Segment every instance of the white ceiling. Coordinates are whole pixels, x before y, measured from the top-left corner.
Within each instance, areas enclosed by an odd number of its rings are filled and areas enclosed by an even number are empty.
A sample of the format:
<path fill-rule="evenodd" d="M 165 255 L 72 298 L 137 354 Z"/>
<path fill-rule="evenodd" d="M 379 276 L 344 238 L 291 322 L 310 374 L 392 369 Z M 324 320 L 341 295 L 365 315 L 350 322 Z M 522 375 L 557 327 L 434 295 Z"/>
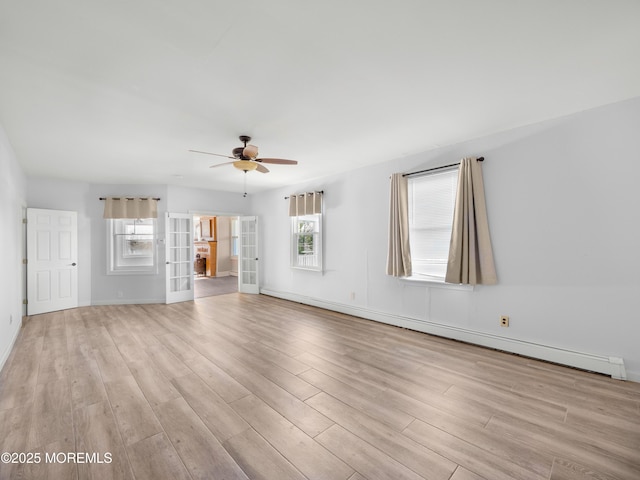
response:
<path fill-rule="evenodd" d="M 208 166 L 226 159 L 187 152 L 193 149 L 229 154 L 242 133 L 251 135 L 262 156 L 297 159 L 299 166 L 269 166 L 271 174 L 248 173 L 249 192 L 290 184 L 395 158 L 640 95 L 640 2 L 636 0 L 227 0 L 0 0 L 0 120 L 27 174 L 103 183 L 163 183 L 242 192 L 243 173 L 230 166 L 212 169 Z"/>

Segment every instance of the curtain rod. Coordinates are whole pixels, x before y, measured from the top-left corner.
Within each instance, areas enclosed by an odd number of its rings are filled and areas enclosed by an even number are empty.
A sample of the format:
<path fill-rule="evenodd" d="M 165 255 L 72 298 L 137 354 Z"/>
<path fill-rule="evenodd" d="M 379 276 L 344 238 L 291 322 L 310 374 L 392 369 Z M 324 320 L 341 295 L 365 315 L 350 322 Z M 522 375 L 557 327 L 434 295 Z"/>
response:
<path fill-rule="evenodd" d="M 443 166 L 437 167 L 432 168 L 419 171 L 408 173 L 403 174 L 403 177 L 406 177 L 420 174 L 424 173 L 438 170 L 452 167 L 460 165 L 460 162 L 456 163 Z M 484 157 L 478 157 L 476 160 L 480 162 L 484 161 Z"/>
<path fill-rule="evenodd" d="M 125 198 L 128 200 L 134 200 L 137 198 L 126 197 L 122 197 Z M 162 200 L 158 197 L 156 197 L 151 199 L 158 201 Z M 106 200 L 106 197 L 100 197 L 99 200 L 103 200 L 102 201 Z M 120 198 L 118 197 L 112 197 L 113 199 L 120 200 Z M 149 198 L 142 198 L 140 199 L 146 200 Z M 139 196 L 138 198 L 140 198 Z"/>
<path fill-rule="evenodd" d="M 323 190 L 314 192 L 312 193 L 319 193 L 324 194 L 324 191 Z M 285 200 L 290 198 L 289 196 L 285 196 L 284 198 Z M 312 192 L 308 192 L 306 193 L 310 193 Z M 303 195 L 302 193 L 301 195 Z"/>

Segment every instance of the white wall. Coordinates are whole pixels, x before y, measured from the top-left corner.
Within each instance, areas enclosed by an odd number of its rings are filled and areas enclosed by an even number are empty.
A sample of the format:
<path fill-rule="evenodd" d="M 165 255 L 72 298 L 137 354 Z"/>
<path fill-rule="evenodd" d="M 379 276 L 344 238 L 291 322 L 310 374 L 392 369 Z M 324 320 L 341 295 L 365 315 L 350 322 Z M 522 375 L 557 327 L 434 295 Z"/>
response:
<path fill-rule="evenodd" d="M 413 328 L 441 331 L 440 325 L 470 334 L 481 343 L 483 336 L 535 344 L 606 357 L 623 357 L 628 377 L 640 382 L 640 323 L 637 316 L 640 309 L 640 241 L 639 203 L 635 198 L 640 169 L 640 97 L 563 118 L 436 150 L 313 182 L 255 195 L 251 203 L 261 222 L 262 289 L 289 298 L 334 305 L 338 309 L 353 308 L 369 314 L 409 319 Z M 478 286 L 473 291 L 417 285 L 385 276 L 387 238 L 388 180 L 390 173 L 412 171 L 455 162 L 465 156 L 486 156 L 483 167 L 490 225 L 499 282 L 496 286 Z M 289 269 L 289 223 L 285 194 L 324 189 L 325 193 L 325 274 Z M 498 325 L 499 315 L 510 315 L 512 325 L 507 329 Z"/>
<path fill-rule="evenodd" d="M 250 204 L 250 197 L 244 198 L 242 193 L 224 192 L 202 189 L 190 188 L 170 185 L 168 187 L 168 202 L 167 207 L 168 211 L 175 213 L 197 213 L 222 215 L 226 214 L 231 215 L 245 214 L 249 212 Z"/>
<path fill-rule="evenodd" d="M 25 281 L 22 260 L 24 256 L 23 220 L 26 203 L 26 179 L 3 129 L 0 125 L 0 225 L 2 225 L 0 233 L 0 263 L 3 267 L 3 271 L 0 277 L 0 369 L 3 367 L 21 326 L 23 311 L 22 300 L 24 296 L 24 287 Z"/>

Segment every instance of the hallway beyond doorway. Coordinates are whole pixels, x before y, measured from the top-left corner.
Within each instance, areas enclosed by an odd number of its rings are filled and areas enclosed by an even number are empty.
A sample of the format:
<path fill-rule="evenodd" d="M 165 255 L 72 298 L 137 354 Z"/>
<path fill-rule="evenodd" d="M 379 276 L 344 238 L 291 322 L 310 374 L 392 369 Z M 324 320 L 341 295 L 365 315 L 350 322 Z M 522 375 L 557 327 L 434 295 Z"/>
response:
<path fill-rule="evenodd" d="M 236 293 L 238 290 L 238 278 L 235 276 L 226 276 L 222 277 L 196 277 L 194 283 L 195 290 L 194 291 L 194 297 L 199 298 L 232 293 Z"/>

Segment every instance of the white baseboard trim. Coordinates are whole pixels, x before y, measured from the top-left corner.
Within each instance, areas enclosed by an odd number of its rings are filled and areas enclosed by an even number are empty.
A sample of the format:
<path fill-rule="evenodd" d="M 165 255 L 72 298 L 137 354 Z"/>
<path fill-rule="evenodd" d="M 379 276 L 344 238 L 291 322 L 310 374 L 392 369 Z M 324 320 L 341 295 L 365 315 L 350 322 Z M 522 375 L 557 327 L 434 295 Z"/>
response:
<path fill-rule="evenodd" d="M 626 380 L 627 376 L 623 359 L 619 357 L 612 357 L 579 352 L 525 341 L 443 324 L 371 310 L 367 308 L 332 302 L 287 292 L 283 292 L 266 289 L 261 289 L 260 293 L 279 298 L 359 317 L 439 336 L 453 339 L 508 352 L 609 375 L 614 379 Z"/>
<path fill-rule="evenodd" d="M 9 357 L 21 330 L 23 322 L 23 318 L 20 318 L 19 324 L 18 324 L 12 339 L 10 343 L 2 354 L 2 357 L 0 357 L 0 372 L 4 368 L 5 364 Z"/>
<path fill-rule="evenodd" d="M 218 272 L 216 273 L 216 277 L 223 277 L 230 276 L 230 272 L 228 271 L 221 271 L 223 272 Z"/>
<path fill-rule="evenodd" d="M 93 301 L 91 305 L 94 306 L 120 305 L 143 304 L 165 304 L 165 298 L 157 299 L 119 299 Z"/>

